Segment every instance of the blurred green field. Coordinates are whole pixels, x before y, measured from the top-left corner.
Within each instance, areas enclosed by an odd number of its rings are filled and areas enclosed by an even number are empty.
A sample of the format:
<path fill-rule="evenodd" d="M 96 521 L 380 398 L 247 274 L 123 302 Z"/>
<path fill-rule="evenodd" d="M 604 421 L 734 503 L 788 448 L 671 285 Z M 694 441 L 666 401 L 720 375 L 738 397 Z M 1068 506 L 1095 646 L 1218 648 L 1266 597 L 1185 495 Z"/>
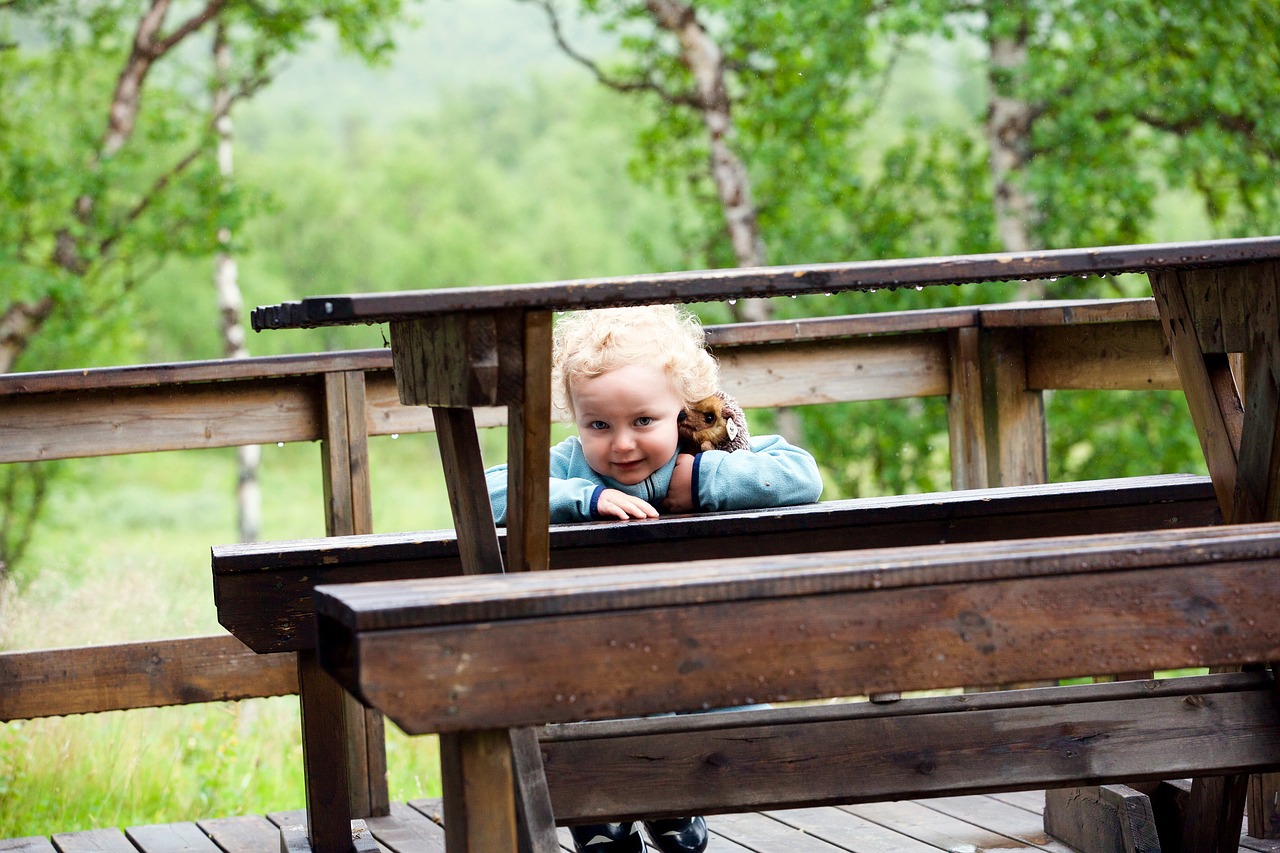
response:
<path fill-rule="evenodd" d="M 210 546 L 236 540 L 234 492 L 237 471 L 234 449 L 153 454 L 62 462 L 56 488 L 26 560 L 18 566 L 0 602 L 0 650 L 42 649 L 218 633 L 208 564 Z M 0 723 L 0 838 L 225 816 L 304 807 L 297 698 L 277 698 Z M 437 529 L 451 526 L 434 435 L 374 438 L 370 449 L 376 531 Z M 289 539 L 325 535 L 319 445 L 314 443 L 264 447 L 261 473 L 264 539 Z M 434 738 L 407 738 L 388 722 L 389 788 L 395 801 L 439 794 L 439 778 Z M 486 459 L 503 460 L 505 436 L 499 430 L 484 436 Z"/>

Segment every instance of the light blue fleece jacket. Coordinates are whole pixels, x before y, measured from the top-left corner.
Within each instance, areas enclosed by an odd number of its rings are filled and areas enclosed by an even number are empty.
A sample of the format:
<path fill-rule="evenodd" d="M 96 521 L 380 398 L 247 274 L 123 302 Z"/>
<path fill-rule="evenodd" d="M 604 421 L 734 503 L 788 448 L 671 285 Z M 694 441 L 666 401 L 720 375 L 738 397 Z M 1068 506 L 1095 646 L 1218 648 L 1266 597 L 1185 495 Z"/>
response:
<path fill-rule="evenodd" d="M 814 457 L 775 434 L 750 438 L 750 448 L 731 452 L 712 450 L 695 455 L 692 486 L 697 499 L 697 511 L 755 509 L 817 502 L 822 490 L 822 482 Z M 598 496 L 609 487 L 645 500 L 657 508 L 667 493 L 676 460 L 675 456 L 641 483 L 626 486 L 589 468 L 579 438 L 573 435 L 551 449 L 550 470 L 550 522 L 561 523 L 597 519 Z M 507 464 L 500 464 L 485 471 L 495 522 L 500 526 L 506 526 L 507 492 Z"/>

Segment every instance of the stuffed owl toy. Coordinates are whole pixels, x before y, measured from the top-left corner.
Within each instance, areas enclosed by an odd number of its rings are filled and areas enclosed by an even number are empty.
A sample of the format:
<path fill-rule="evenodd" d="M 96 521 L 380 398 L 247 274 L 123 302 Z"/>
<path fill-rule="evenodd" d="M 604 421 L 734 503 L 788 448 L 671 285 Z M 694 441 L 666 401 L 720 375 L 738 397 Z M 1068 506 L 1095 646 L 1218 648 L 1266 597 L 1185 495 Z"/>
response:
<path fill-rule="evenodd" d="M 709 450 L 733 451 L 749 447 L 749 433 L 744 413 L 735 399 L 718 390 L 715 394 L 689 406 L 678 416 L 679 452 L 694 454 Z"/>

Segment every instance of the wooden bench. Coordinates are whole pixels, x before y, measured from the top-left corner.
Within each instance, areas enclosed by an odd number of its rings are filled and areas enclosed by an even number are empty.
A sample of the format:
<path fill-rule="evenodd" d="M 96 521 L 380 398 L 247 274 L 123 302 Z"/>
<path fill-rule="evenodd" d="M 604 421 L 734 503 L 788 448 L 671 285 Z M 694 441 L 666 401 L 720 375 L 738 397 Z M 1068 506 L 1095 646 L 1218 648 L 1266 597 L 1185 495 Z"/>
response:
<path fill-rule="evenodd" d="M 1156 475 L 1145 477 L 845 500 L 776 509 L 665 517 L 641 523 L 606 521 L 551 526 L 551 566 L 556 569 L 610 565 L 622 557 L 631 564 L 685 559 L 734 559 L 747 556 L 939 543 L 1165 529 L 1222 522 L 1209 478 L 1190 475 Z M 212 550 L 213 591 L 220 624 L 256 653 L 310 650 L 316 646 L 312 592 L 318 584 L 462 575 L 456 532 L 443 530 L 214 546 Z"/>
<path fill-rule="evenodd" d="M 1280 604 L 1280 525 L 1270 524 L 643 565 L 475 578 L 437 578 L 317 587 L 321 664 L 343 684 L 410 733 L 482 732 L 495 747 L 466 761 L 467 785 L 445 793 L 467 801 L 454 807 L 496 822 L 518 814 L 509 772 L 492 764 L 506 746 L 505 730 L 559 722 L 542 736 L 546 779 L 526 779 L 525 803 L 543 797 L 558 820 L 744 810 L 1244 772 L 1280 768 L 1280 696 L 1269 673 L 1251 673 L 910 700 L 887 705 L 826 705 L 660 719 L 615 721 L 644 714 L 1085 675 L 1099 667 L 1120 671 L 1260 663 L 1277 658 L 1280 641 L 1273 615 Z"/>
<path fill-rule="evenodd" d="M 549 567 L 546 482 L 550 423 L 549 364 L 552 312 L 614 305 L 702 301 L 1001 280 L 1137 273 L 1148 274 L 1181 384 L 1186 393 L 1224 517 L 1234 523 L 1280 518 L 1280 393 L 1274 376 L 1280 374 L 1280 301 L 1277 297 L 1280 237 L 1191 243 L 682 273 L 521 286 L 318 297 L 255 310 L 255 329 L 388 322 L 399 395 L 404 403 L 430 406 L 436 419 L 465 572 L 472 574 L 502 572 L 503 561 L 487 508 L 473 409 L 506 405 L 509 413 L 509 496 L 508 568 L 519 572 Z M 1192 799 L 1217 817 L 1193 825 L 1211 827 L 1208 838 L 1188 841 L 1195 850 L 1226 849 L 1241 812 L 1237 778 L 1198 787 Z M 1014 346 L 994 358 L 1014 357 L 989 388 L 997 413 L 985 427 L 1028 420 L 1034 404 L 1022 394 L 1027 382 Z M 445 790 L 460 803 L 470 760 L 501 750 L 487 734 L 442 737 Z M 448 820 L 451 850 L 481 850 L 480 834 L 496 841 L 485 824 L 464 810 Z M 530 740 L 513 729 L 507 783 L 529 776 Z M 337 853 L 348 825 L 337 822 L 311 837 L 319 853 Z M 999 459 L 1034 459 L 1016 442 L 996 449 Z M 981 361 L 961 337 L 954 352 L 960 366 Z M 524 811 L 536 831 L 550 813 Z M 515 836 L 507 832 L 492 849 L 515 849 Z"/>

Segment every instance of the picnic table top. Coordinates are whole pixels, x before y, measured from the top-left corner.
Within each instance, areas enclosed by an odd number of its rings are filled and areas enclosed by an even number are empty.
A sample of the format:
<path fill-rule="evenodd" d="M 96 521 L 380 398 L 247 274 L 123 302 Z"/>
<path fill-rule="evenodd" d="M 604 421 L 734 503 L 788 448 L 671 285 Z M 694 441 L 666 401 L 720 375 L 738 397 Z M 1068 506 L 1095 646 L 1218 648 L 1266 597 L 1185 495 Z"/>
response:
<path fill-rule="evenodd" d="M 1190 269 L 1280 260 L 1280 236 L 1206 241 L 966 255 L 940 257 L 678 272 L 485 287 L 468 287 L 313 297 L 257 308 L 251 313 L 254 330 L 388 322 L 424 316 L 513 309 L 570 310 L 621 305 L 714 301 L 968 283 L 1145 272 L 1154 269 Z"/>

